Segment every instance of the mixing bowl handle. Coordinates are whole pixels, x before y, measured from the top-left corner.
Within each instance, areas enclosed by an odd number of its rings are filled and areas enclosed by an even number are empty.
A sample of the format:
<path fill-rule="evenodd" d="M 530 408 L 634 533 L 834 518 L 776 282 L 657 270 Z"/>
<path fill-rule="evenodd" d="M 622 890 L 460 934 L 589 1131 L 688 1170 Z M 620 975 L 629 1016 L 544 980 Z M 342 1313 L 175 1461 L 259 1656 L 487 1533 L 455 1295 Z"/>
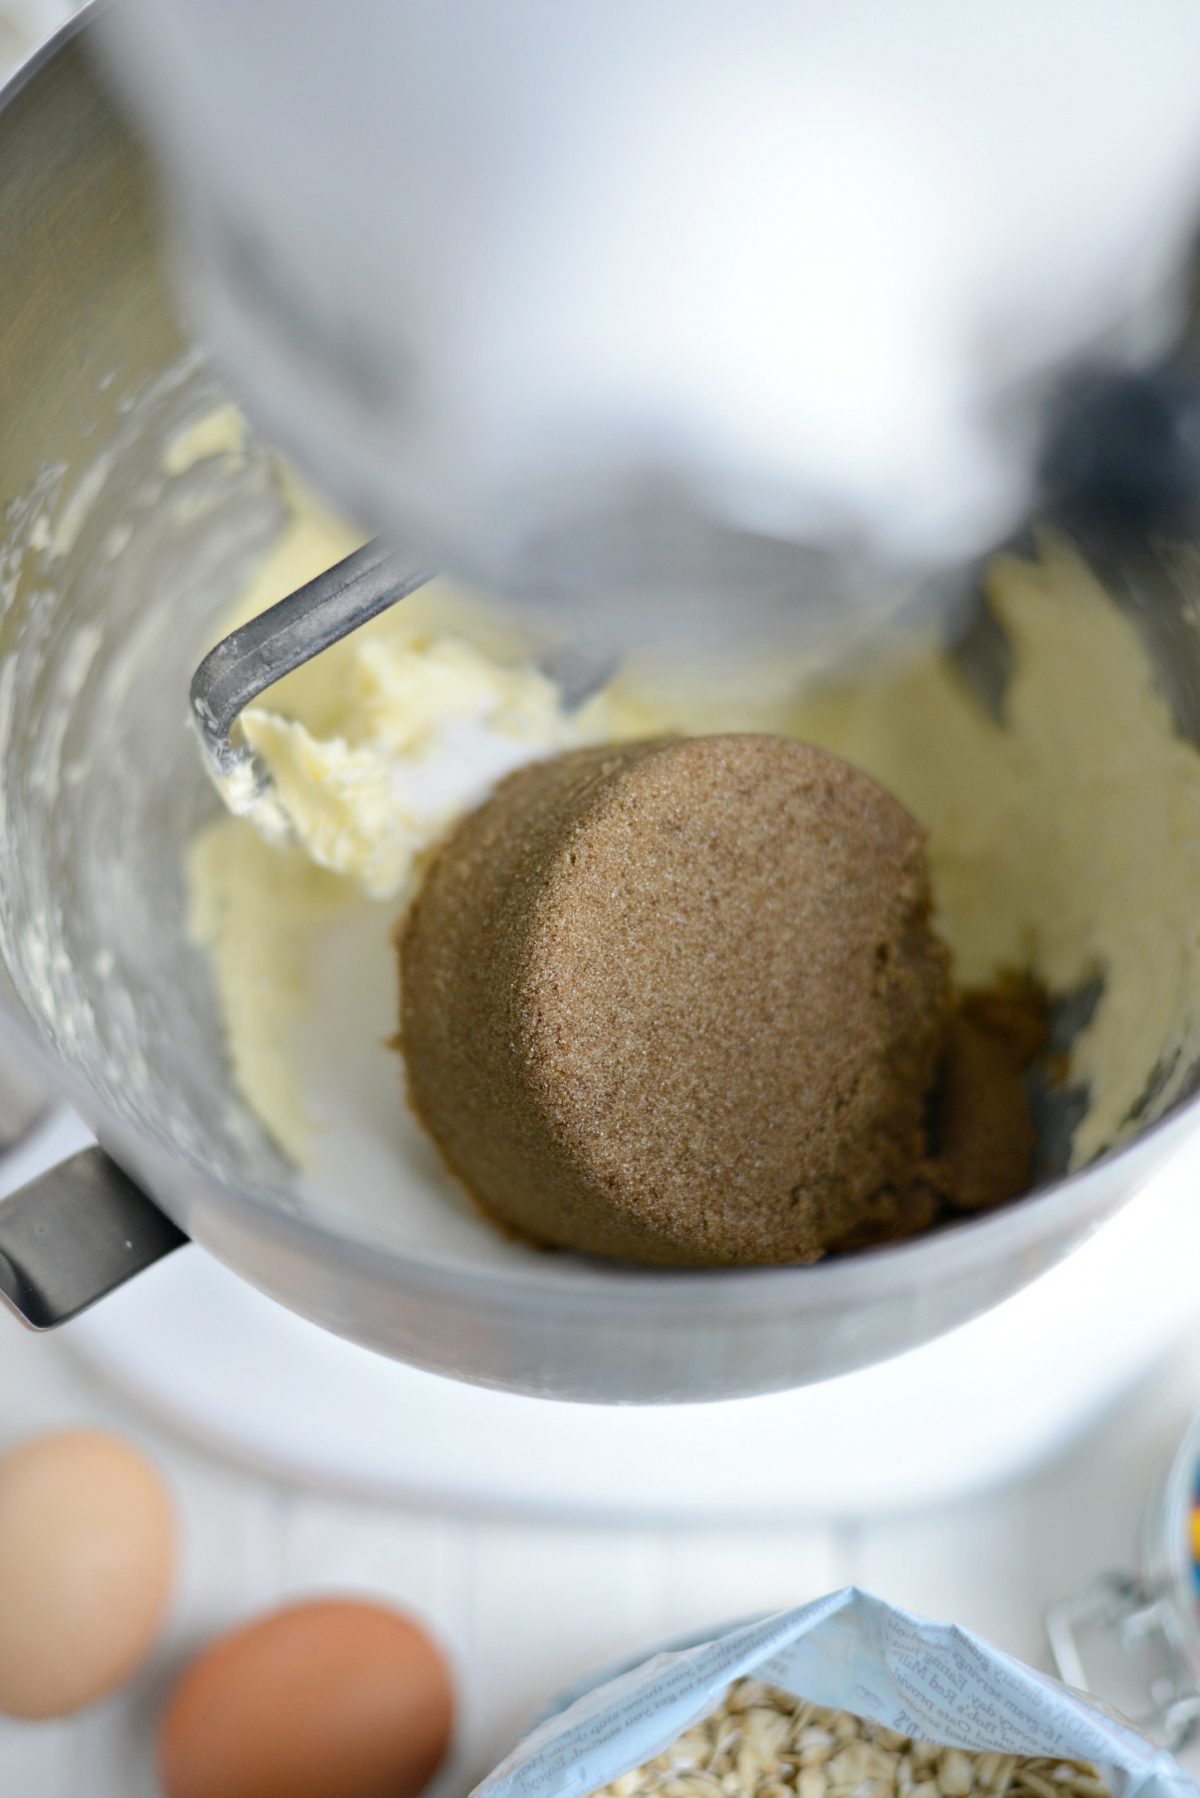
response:
<path fill-rule="evenodd" d="M 0 1202 L 0 1297 L 34 1330 L 46 1330 L 62 1324 L 188 1240 L 101 1148 L 94 1146 L 71 1157 Z"/>

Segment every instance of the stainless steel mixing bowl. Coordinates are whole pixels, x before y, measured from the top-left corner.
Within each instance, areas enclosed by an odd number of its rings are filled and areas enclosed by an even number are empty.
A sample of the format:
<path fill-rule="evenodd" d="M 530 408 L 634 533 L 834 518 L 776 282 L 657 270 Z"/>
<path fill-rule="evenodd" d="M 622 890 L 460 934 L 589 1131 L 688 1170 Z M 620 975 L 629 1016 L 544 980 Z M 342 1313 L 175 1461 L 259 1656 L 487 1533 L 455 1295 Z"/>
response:
<path fill-rule="evenodd" d="M 908 1244 L 810 1268 L 677 1276 L 532 1256 L 508 1266 L 434 1255 L 301 1200 L 291 1175 L 231 1089 L 207 966 L 183 935 L 182 849 L 215 804 L 185 725 L 188 680 L 234 581 L 280 522 L 268 459 L 252 448 L 240 470 L 205 461 L 171 482 L 162 473 L 162 444 L 219 390 L 176 326 L 164 272 L 160 207 L 138 150 L 89 68 L 86 24 L 63 33 L 10 84 L 0 109 L 0 497 L 7 509 L 0 569 L 0 956 L 0 1012 L 19 1054 L 84 1115 L 109 1153 L 154 1203 L 144 1201 L 101 1151 L 0 1208 L 0 1290 L 35 1322 L 47 1323 L 180 1238 L 167 1218 L 260 1289 L 335 1332 L 428 1369 L 526 1393 L 598 1401 L 699 1401 L 816 1381 L 916 1345 L 998 1302 L 1066 1254 L 1195 1130 L 1195 1102 L 1147 1128 L 1133 1145 L 1001 1212 Z M 1144 620 L 1184 726 L 1193 724 L 1200 679 L 1200 642 L 1164 579 Z"/>

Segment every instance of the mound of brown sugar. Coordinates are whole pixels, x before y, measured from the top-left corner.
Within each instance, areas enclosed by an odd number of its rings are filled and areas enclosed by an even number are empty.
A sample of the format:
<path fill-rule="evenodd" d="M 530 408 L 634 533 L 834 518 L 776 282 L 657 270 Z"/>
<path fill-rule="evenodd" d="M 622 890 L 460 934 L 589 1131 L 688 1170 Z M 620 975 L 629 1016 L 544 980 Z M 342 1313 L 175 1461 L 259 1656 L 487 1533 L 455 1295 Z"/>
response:
<path fill-rule="evenodd" d="M 987 1210 L 1020 1196 L 1029 1188 L 1036 1142 L 1033 1118 L 1022 1075 L 1044 1046 L 1048 1029 L 1045 992 L 1030 980 L 1006 979 L 992 989 L 964 993 L 948 1018 L 940 1061 L 927 1108 L 925 1153 L 905 1187 L 879 1190 L 851 1231 L 829 1244 L 831 1251 L 860 1249 L 910 1236 L 961 1214 Z"/>
<path fill-rule="evenodd" d="M 973 1158 L 970 1145 L 1006 1132 L 1004 1105 L 1026 1103 L 1009 1056 L 1000 1080 L 992 1038 L 955 1014 L 947 952 L 933 931 L 924 832 L 899 803 L 861 772 L 819 749 L 771 736 L 739 735 L 583 750 L 518 771 L 454 831 L 435 858 L 400 933 L 403 1046 L 411 1101 L 450 1167 L 492 1218 L 533 1241 L 604 1256 L 679 1267 L 796 1262 L 920 1229 L 947 1204 L 996 1203 L 990 1152 Z"/>

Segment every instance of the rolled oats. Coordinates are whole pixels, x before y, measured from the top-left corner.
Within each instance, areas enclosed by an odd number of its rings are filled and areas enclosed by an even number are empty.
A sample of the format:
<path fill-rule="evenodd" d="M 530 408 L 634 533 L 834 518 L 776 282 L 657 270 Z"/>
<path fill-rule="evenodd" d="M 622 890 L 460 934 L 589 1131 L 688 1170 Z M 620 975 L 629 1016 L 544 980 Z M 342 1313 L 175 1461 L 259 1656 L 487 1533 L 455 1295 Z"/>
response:
<path fill-rule="evenodd" d="M 653 1759 L 594 1794 L 594 1798 L 1109 1798 L 1109 1789 L 1094 1767 L 1078 1762 L 965 1751 L 911 1739 L 845 1711 L 831 1711 L 749 1678 L 734 1683 L 718 1710 Z"/>

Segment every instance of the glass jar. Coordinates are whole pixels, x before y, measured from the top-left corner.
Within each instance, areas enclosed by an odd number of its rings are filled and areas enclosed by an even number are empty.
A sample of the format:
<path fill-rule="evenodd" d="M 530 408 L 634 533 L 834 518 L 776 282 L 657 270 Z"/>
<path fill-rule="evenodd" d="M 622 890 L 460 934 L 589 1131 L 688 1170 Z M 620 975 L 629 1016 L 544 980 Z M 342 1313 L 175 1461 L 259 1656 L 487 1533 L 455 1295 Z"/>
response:
<path fill-rule="evenodd" d="M 1200 1411 L 1194 1417 L 1169 1468 L 1148 1502 L 1142 1532 L 1139 1572 L 1106 1572 L 1072 1597 L 1047 1607 L 1046 1626 L 1057 1671 L 1064 1682 L 1117 1708 L 1138 1729 L 1173 1752 L 1200 1742 Z"/>

